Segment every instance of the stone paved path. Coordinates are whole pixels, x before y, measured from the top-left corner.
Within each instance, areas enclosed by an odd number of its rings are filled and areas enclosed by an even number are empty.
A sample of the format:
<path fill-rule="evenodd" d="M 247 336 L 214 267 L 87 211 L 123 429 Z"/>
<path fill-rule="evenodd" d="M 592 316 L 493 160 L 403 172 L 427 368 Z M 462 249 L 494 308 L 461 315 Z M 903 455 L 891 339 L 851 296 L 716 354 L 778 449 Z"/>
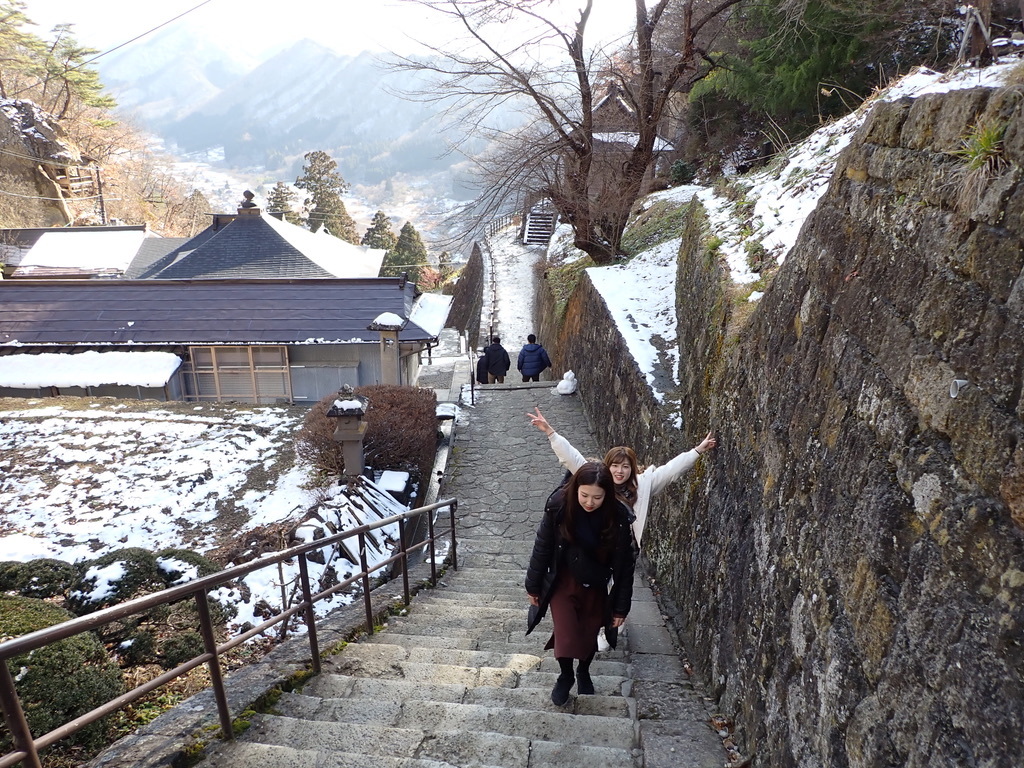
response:
<path fill-rule="evenodd" d="M 543 435 L 531 425 L 524 415 L 537 405 L 556 429 L 586 455 L 600 454 L 577 397 L 560 395 L 552 388 L 533 385 L 526 389 L 479 387 L 475 407 L 464 407 L 456 428 L 454 468 L 445 493 L 460 499 L 460 567 L 509 568 L 523 584 L 529 549 L 516 544 L 532 543 L 545 499 L 564 473 Z M 709 713 L 681 665 L 680 650 L 668 631 L 648 583 L 638 569 L 633 606 L 623 634 L 624 646 L 612 654 L 624 653 L 630 669 L 630 682 L 624 694 L 634 700 L 638 747 L 643 751 L 639 764 L 647 768 L 720 768 L 728 762 L 721 742 L 708 726 Z M 551 625 L 548 617 L 535 632 L 546 637 Z M 523 612 L 527 608 L 523 589 Z"/>

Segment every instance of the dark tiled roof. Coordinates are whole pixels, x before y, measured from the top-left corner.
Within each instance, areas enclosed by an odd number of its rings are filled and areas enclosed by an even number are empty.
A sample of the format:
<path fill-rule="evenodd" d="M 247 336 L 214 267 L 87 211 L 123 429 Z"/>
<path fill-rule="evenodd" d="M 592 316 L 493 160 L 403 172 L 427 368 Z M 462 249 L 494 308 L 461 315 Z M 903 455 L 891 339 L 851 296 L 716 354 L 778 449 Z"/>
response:
<path fill-rule="evenodd" d="M 322 278 L 335 277 L 309 258 L 279 233 L 277 227 L 263 215 L 240 215 L 218 230 L 208 229 L 152 265 L 150 269 L 138 274 L 143 278 L 172 279 Z"/>
<path fill-rule="evenodd" d="M 33 345 L 225 344 L 378 341 L 380 334 L 366 329 L 382 312 L 393 312 L 407 319 L 412 306 L 415 285 L 394 278 L 314 280 L 249 280 L 160 281 L 154 280 L 0 281 L 0 346 Z M 430 340 L 429 332 L 409 322 L 399 335 L 402 341 Z"/>
<path fill-rule="evenodd" d="M 134 279 L 139 277 L 158 261 L 188 242 L 190 238 L 174 238 L 166 237 L 162 238 L 146 238 L 123 276 L 128 279 Z"/>

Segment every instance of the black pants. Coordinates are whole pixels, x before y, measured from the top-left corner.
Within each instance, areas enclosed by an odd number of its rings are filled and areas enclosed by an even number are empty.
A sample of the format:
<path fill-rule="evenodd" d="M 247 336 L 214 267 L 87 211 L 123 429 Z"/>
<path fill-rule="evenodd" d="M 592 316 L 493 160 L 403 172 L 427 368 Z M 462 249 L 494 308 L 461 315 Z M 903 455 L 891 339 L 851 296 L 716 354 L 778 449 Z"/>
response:
<path fill-rule="evenodd" d="M 523 374 L 523 383 L 531 381 L 535 382 L 539 382 L 539 374 L 537 374 L 530 376 Z"/>

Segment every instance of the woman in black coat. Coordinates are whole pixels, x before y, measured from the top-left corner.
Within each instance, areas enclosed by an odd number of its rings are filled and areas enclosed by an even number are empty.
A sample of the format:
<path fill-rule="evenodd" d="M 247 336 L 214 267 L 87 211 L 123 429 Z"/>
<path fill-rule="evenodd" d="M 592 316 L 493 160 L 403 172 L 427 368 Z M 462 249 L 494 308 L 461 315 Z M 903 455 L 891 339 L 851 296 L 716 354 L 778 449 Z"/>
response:
<path fill-rule="evenodd" d="M 561 671 L 550 696 L 556 705 L 565 705 L 574 682 L 580 695 L 594 694 L 589 668 L 597 649 L 598 628 L 619 628 L 630 610 L 635 559 L 630 532 L 630 511 L 616 498 L 614 482 L 608 469 L 602 462 L 587 462 L 580 467 L 570 480 L 548 499 L 528 567 L 525 584 L 531 605 L 536 606 L 527 630 L 528 635 L 550 607 L 554 626 L 554 635 L 546 647 L 553 647 Z M 574 675 L 572 664 L 573 658 L 580 660 Z"/>

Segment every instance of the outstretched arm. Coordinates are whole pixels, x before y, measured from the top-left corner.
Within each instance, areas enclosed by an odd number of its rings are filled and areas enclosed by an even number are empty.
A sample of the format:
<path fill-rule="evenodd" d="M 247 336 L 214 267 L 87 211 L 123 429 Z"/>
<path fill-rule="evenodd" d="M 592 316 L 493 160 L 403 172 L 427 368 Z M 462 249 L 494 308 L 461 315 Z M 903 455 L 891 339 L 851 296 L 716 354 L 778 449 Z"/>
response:
<path fill-rule="evenodd" d="M 651 496 L 655 495 L 661 492 L 669 484 L 691 469 L 699 457 L 717 446 L 717 442 L 713 435 L 713 431 L 709 431 L 704 440 L 692 449 L 678 455 L 665 464 L 660 466 L 647 469 L 642 474 L 651 484 Z"/>
<path fill-rule="evenodd" d="M 547 435 L 552 449 L 564 467 L 573 473 L 585 463 L 585 457 L 564 438 L 556 432 L 539 410 L 539 408 L 535 408 L 535 412 L 526 414 L 534 426 Z"/>

